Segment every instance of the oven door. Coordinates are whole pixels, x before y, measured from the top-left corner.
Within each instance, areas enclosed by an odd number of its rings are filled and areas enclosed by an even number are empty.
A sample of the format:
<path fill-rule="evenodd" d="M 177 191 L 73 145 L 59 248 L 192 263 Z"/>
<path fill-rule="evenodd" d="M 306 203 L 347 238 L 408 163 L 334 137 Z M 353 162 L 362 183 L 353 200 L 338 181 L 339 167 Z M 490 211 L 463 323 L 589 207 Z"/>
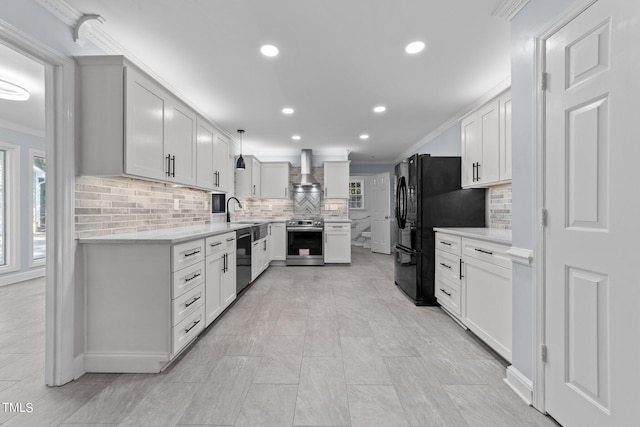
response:
<path fill-rule="evenodd" d="M 324 247 L 323 228 L 317 227 L 289 227 L 287 230 L 287 250 L 286 265 L 324 265 Z"/>

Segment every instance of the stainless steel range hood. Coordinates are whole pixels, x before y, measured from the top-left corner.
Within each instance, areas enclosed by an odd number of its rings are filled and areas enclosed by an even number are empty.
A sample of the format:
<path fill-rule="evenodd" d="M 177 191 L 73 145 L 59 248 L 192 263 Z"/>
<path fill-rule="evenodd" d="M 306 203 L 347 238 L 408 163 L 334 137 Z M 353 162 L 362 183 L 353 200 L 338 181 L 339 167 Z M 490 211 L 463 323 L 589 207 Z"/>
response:
<path fill-rule="evenodd" d="M 321 187 L 320 183 L 313 177 L 312 172 L 312 149 L 302 149 L 301 152 L 301 177 L 293 182 L 294 191 L 300 191 L 311 190 L 320 191 Z"/>

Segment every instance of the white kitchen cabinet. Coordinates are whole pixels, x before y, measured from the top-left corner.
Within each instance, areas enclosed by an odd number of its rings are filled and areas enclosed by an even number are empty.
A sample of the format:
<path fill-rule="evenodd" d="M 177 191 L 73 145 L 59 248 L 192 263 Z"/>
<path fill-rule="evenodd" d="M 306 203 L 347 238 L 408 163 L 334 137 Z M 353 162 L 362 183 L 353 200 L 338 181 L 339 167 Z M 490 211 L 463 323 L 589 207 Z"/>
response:
<path fill-rule="evenodd" d="M 349 182 L 350 166 L 349 161 L 324 161 L 324 199 L 341 198 L 349 198 Z"/>
<path fill-rule="evenodd" d="M 286 261 L 286 248 L 287 243 L 286 224 L 284 223 L 272 223 L 269 225 L 270 247 L 270 261 Z"/>
<path fill-rule="evenodd" d="M 511 102 L 510 91 L 507 91 L 484 105 L 461 120 L 462 182 L 462 187 L 483 187 L 511 181 Z"/>
<path fill-rule="evenodd" d="M 436 232 L 435 269 L 435 294 L 443 309 L 468 328 L 510 363 L 512 356 L 512 294 L 511 261 L 506 253 L 508 246 L 502 244 Z"/>
<path fill-rule="evenodd" d="M 81 158 L 78 172 L 83 175 L 114 176 L 122 175 L 186 185 L 196 185 L 196 122 L 195 113 L 187 106 L 128 61 L 122 56 L 77 57 L 78 66 Z"/>
<path fill-rule="evenodd" d="M 198 117 L 197 122 L 197 149 L 196 168 L 197 174 L 196 185 L 199 187 L 219 192 L 226 192 L 227 190 L 229 155 L 228 142 L 219 135 L 211 125 L 202 118 Z"/>
<path fill-rule="evenodd" d="M 289 191 L 290 179 L 290 162 L 263 162 L 261 165 L 261 189 L 260 193 L 262 199 L 286 199 L 290 197 Z"/>
<path fill-rule="evenodd" d="M 230 182 L 233 183 L 229 175 L 230 162 L 229 155 L 229 141 L 220 135 L 218 135 L 214 138 L 213 159 L 213 170 L 217 179 L 215 183 L 214 190 L 224 192 L 229 191 Z"/>
<path fill-rule="evenodd" d="M 325 223 L 324 230 L 324 236 L 325 240 L 324 245 L 324 263 L 351 263 L 351 223 L 347 222 L 333 222 L 331 223 Z"/>
<path fill-rule="evenodd" d="M 227 233 L 225 234 L 213 236 L 206 239 L 206 273 L 205 292 L 206 300 L 205 304 L 206 322 L 205 327 L 210 324 L 236 299 L 235 284 L 235 256 L 236 250 L 235 233 Z"/>
<path fill-rule="evenodd" d="M 246 168 L 242 170 L 235 169 L 235 194 L 237 197 L 256 198 L 261 198 L 261 162 L 253 156 L 243 156 Z"/>
<path fill-rule="evenodd" d="M 252 273 L 251 282 L 257 279 L 257 278 L 269 265 L 270 260 L 269 247 L 269 236 L 259 240 L 252 243 Z"/>

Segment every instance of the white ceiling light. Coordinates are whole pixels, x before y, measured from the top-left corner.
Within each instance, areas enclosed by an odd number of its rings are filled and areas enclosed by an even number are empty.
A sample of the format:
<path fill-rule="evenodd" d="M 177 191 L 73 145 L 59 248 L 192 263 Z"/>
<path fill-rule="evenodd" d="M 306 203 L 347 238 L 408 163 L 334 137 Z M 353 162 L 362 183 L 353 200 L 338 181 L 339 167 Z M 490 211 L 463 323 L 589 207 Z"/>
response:
<path fill-rule="evenodd" d="M 17 101 L 24 101 L 28 100 L 30 96 L 30 92 L 26 89 L 22 87 L 8 81 L 0 79 L 0 99 L 10 100 Z"/>
<path fill-rule="evenodd" d="M 260 49 L 261 53 L 264 55 L 268 57 L 274 57 L 278 55 L 279 51 L 277 47 L 272 45 L 263 45 Z"/>
<path fill-rule="evenodd" d="M 410 43 L 406 46 L 405 51 L 409 54 L 416 54 L 422 51 L 425 47 L 425 43 L 421 41 L 415 41 Z"/>
<path fill-rule="evenodd" d="M 294 113 L 294 109 L 289 107 L 286 107 L 282 109 L 282 111 L 283 113 L 289 115 Z"/>
<path fill-rule="evenodd" d="M 378 106 L 374 107 L 373 111 L 377 113 L 381 113 L 385 111 L 386 111 L 386 107 L 381 105 L 382 106 Z"/>
<path fill-rule="evenodd" d="M 365 140 L 369 139 L 369 135 L 367 134 L 361 134 L 360 137 L 361 140 Z"/>
<path fill-rule="evenodd" d="M 292 138 L 292 140 L 298 141 L 302 138 L 301 137 L 300 135 L 294 135 L 290 138 Z"/>

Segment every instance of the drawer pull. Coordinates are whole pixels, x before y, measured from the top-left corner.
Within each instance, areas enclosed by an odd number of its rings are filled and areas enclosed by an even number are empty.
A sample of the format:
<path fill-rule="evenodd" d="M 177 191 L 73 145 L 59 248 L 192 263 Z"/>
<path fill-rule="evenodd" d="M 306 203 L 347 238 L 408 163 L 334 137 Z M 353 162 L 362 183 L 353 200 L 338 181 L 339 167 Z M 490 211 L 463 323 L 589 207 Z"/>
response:
<path fill-rule="evenodd" d="M 463 273 L 463 262 L 461 259 L 459 266 L 460 264 L 460 275 L 459 273 L 460 279 L 464 278 Z"/>
<path fill-rule="evenodd" d="M 449 269 L 452 269 L 452 267 L 448 265 L 445 264 L 445 263 L 441 263 L 439 264 Z"/>
<path fill-rule="evenodd" d="M 185 329 L 185 333 L 189 333 L 199 322 L 200 324 L 200 320 L 198 320 L 194 322 L 190 327 L 186 328 Z"/>
<path fill-rule="evenodd" d="M 189 307 L 199 300 L 202 297 L 194 297 L 194 299 L 187 303 L 185 303 L 185 308 L 187 308 Z"/>
<path fill-rule="evenodd" d="M 202 274 L 198 273 L 196 274 L 195 274 L 189 278 L 185 279 L 185 283 L 190 281 L 193 280 L 201 275 Z"/>
<path fill-rule="evenodd" d="M 443 289 L 442 288 L 439 290 L 448 296 L 451 297 L 451 293 L 449 293 Z"/>
<path fill-rule="evenodd" d="M 195 255 L 201 252 L 200 250 L 197 250 L 195 251 L 184 255 L 185 258 L 188 257 Z"/>
<path fill-rule="evenodd" d="M 223 243 L 221 242 L 217 242 L 210 244 L 211 247 L 215 247 L 220 245 Z"/>
<path fill-rule="evenodd" d="M 233 237 L 229 238 L 227 238 L 226 241 L 229 242 L 233 241 L 236 239 Z"/>
<path fill-rule="evenodd" d="M 475 251 L 490 255 L 493 255 L 493 252 L 489 251 L 481 250 L 483 249 L 474 248 Z"/>
<path fill-rule="evenodd" d="M 452 246 L 452 244 L 448 242 L 442 241 L 440 241 L 441 244 L 449 246 Z"/>

